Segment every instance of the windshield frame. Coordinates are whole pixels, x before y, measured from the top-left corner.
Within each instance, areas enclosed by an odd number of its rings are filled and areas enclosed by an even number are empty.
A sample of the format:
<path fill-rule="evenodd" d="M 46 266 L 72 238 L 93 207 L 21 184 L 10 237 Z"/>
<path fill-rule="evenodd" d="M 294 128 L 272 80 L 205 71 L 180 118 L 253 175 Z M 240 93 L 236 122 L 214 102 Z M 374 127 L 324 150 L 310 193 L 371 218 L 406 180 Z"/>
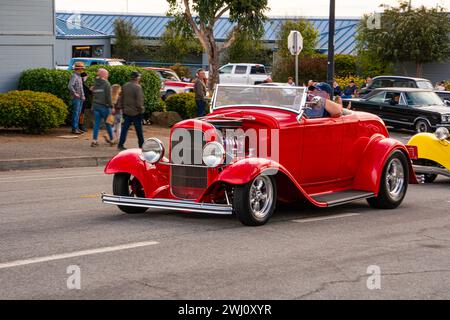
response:
<path fill-rule="evenodd" d="M 265 86 L 271 89 L 278 88 L 279 90 L 288 89 L 304 89 L 303 94 L 301 99 L 299 108 L 298 110 L 290 108 L 279 106 L 259 104 L 236 104 L 220 106 L 216 106 L 216 100 L 219 87 L 239 87 L 243 89 L 248 88 L 261 88 L 266 87 L 260 84 L 258 85 L 252 85 L 230 84 L 217 84 L 215 88 L 213 96 L 211 100 L 211 111 L 227 108 L 240 107 L 250 107 L 261 108 L 278 109 L 282 110 L 289 111 L 296 114 L 302 116 L 303 112 L 306 105 L 307 91 L 307 87 L 292 86 Z"/>

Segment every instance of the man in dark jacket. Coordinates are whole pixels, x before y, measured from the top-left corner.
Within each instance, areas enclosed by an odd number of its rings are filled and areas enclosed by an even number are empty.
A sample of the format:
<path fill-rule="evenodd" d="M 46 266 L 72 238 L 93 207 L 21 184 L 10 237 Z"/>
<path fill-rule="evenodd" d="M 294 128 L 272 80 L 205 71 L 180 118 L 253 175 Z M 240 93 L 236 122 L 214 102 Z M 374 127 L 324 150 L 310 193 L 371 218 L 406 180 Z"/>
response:
<path fill-rule="evenodd" d="M 104 136 L 105 140 L 111 145 L 113 145 L 113 136 L 112 131 L 111 124 L 107 122 L 107 117 L 111 114 L 112 108 L 111 86 L 108 80 L 109 74 L 106 69 L 101 68 L 97 72 L 97 76 L 94 80 L 94 86 L 92 91 L 93 95 L 93 109 L 95 117 L 95 122 L 93 132 L 93 140 L 91 144 L 92 148 L 98 146 L 98 137 L 100 125 L 102 118 L 105 122 L 105 126 L 109 137 Z"/>
<path fill-rule="evenodd" d="M 144 94 L 140 82 L 141 76 L 139 72 L 132 72 L 130 81 L 123 86 L 121 95 L 118 102 L 118 108 L 123 109 L 124 123 L 121 132 L 118 148 L 120 150 L 126 150 L 124 146 L 130 125 L 133 123 L 137 134 L 139 146 L 141 148 L 144 142 L 142 127 L 142 116 L 145 110 L 144 107 Z"/>
<path fill-rule="evenodd" d="M 201 117 L 205 115 L 206 102 L 205 98 L 207 93 L 207 90 L 205 82 L 206 78 L 205 72 L 203 69 L 199 69 L 196 75 L 197 75 L 194 86 L 195 99 L 197 107 L 197 117 Z"/>

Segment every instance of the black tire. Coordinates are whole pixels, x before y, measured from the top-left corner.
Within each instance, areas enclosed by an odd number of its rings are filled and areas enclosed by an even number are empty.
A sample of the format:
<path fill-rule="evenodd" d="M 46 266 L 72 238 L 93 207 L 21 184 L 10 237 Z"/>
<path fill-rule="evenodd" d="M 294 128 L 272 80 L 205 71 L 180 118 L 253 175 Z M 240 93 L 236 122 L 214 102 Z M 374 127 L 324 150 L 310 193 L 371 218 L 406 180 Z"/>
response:
<path fill-rule="evenodd" d="M 127 173 L 115 173 L 113 180 L 113 193 L 114 195 L 130 197 L 145 197 L 145 195 L 142 186 L 137 178 L 133 177 Z M 137 214 L 146 212 L 149 209 L 144 207 L 140 207 L 122 206 L 118 205 L 118 208 L 122 211 L 129 214 Z M 131 189 L 131 185 L 134 184 L 134 188 L 136 191 L 136 195 Z"/>
<path fill-rule="evenodd" d="M 270 218 L 275 210 L 277 197 L 277 191 L 276 182 L 273 176 L 265 175 L 261 175 L 244 185 L 234 187 L 233 194 L 233 205 L 234 211 L 239 221 L 246 226 L 260 226 L 265 224 Z M 267 192 L 267 205 L 264 200 L 255 200 L 255 197 L 251 198 L 251 194 L 258 191 L 255 184 L 262 180 L 264 184 L 260 192 L 261 193 Z M 251 203 L 252 199 L 259 203 L 258 208 L 262 204 L 263 208 L 261 213 L 255 213 L 253 206 Z"/>
<path fill-rule="evenodd" d="M 406 156 L 400 150 L 396 150 L 389 156 L 385 164 L 381 178 L 378 195 L 379 196 L 367 199 L 367 201 L 371 207 L 382 209 L 392 209 L 396 208 L 400 205 L 404 198 L 406 194 L 408 186 L 409 176 L 409 168 Z M 399 188 L 398 192 L 394 192 L 397 188 L 393 190 L 389 190 L 388 182 L 387 177 L 389 173 L 388 172 L 391 168 L 391 163 L 395 163 L 395 165 L 401 165 L 402 169 L 403 177 L 403 182 L 397 187 Z M 401 180 L 395 180 L 395 186 L 397 185 L 397 181 Z"/>
<path fill-rule="evenodd" d="M 437 177 L 437 174 L 424 174 L 424 182 L 427 183 L 431 183 L 435 181 Z"/>
<path fill-rule="evenodd" d="M 167 91 L 164 97 L 164 101 L 170 97 L 171 96 L 175 94 L 176 94 L 176 92 L 171 90 Z"/>
<path fill-rule="evenodd" d="M 431 128 L 428 122 L 428 121 L 420 119 L 421 120 L 416 121 L 415 125 L 414 126 L 416 133 L 426 132 L 430 132 L 431 130 Z"/>

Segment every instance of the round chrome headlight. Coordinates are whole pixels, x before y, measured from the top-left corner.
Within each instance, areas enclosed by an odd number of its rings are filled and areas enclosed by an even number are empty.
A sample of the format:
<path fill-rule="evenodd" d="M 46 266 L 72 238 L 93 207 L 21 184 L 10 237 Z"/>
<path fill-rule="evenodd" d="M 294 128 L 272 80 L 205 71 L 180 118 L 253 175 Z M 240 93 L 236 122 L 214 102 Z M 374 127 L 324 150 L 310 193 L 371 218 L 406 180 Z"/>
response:
<path fill-rule="evenodd" d="M 223 163 L 224 159 L 225 152 L 224 148 L 221 143 L 215 142 L 209 142 L 204 146 L 203 151 L 202 158 L 205 165 L 209 167 L 216 167 Z"/>
<path fill-rule="evenodd" d="M 164 147 L 162 143 L 159 139 L 155 138 L 150 138 L 146 140 L 142 146 L 142 159 L 152 164 L 153 164 L 159 161 L 164 155 L 164 151 L 165 151 Z"/>
<path fill-rule="evenodd" d="M 449 136 L 449 130 L 447 128 L 443 127 L 439 127 L 435 132 L 435 136 L 440 140 L 444 140 L 448 138 Z"/>

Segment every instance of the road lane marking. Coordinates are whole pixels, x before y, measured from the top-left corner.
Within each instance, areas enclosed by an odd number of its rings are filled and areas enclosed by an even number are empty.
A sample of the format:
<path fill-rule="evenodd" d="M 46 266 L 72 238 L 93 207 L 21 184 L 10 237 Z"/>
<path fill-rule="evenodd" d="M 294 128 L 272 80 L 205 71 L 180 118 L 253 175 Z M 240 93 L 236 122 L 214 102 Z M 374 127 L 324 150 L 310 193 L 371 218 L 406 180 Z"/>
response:
<path fill-rule="evenodd" d="M 130 249 L 148 246 L 159 244 L 159 242 L 153 241 L 147 241 L 143 242 L 139 242 L 121 245 L 115 246 L 105 247 L 101 248 L 78 251 L 68 253 L 58 254 L 21 260 L 17 260 L 9 262 L 0 263 L 0 269 L 4 269 L 9 268 L 26 265 L 58 260 L 70 258 L 90 255 L 110 252 Z"/>
<path fill-rule="evenodd" d="M 302 223 L 319 221 L 326 220 L 335 219 L 353 216 L 357 216 L 361 214 L 357 213 L 346 213 L 348 214 L 343 214 L 333 215 L 322 217 L 308 218 L 304 219 L 300 219 L 290 220 L 293 222 Z"/>
<path fill-rule="evenodd" d="M 92 174 L 88 175 L 77 175 L 71 176 L 51 177 L 47 177 L 28 179 L 22 179 L 19 177 L 13 180 L 2 180 L 0 177 L 0 182 L 3 183 L 25 182 L 35 181 L 54 180 L 64 179 L 79 178 L 91 177 L 98 176 L 104 176 L 104 174 Z M 9 178 L 7 179 L 11 179 L 13 178 Z"/>
<path fill-rule="evenodd" d="M 98 194 L 94 194 L 82 195 L 81 198 L 87 198 L 85 199 L 92 198 L 99 198 L 101 197 L 101 193 L 96 193 Z"/>

